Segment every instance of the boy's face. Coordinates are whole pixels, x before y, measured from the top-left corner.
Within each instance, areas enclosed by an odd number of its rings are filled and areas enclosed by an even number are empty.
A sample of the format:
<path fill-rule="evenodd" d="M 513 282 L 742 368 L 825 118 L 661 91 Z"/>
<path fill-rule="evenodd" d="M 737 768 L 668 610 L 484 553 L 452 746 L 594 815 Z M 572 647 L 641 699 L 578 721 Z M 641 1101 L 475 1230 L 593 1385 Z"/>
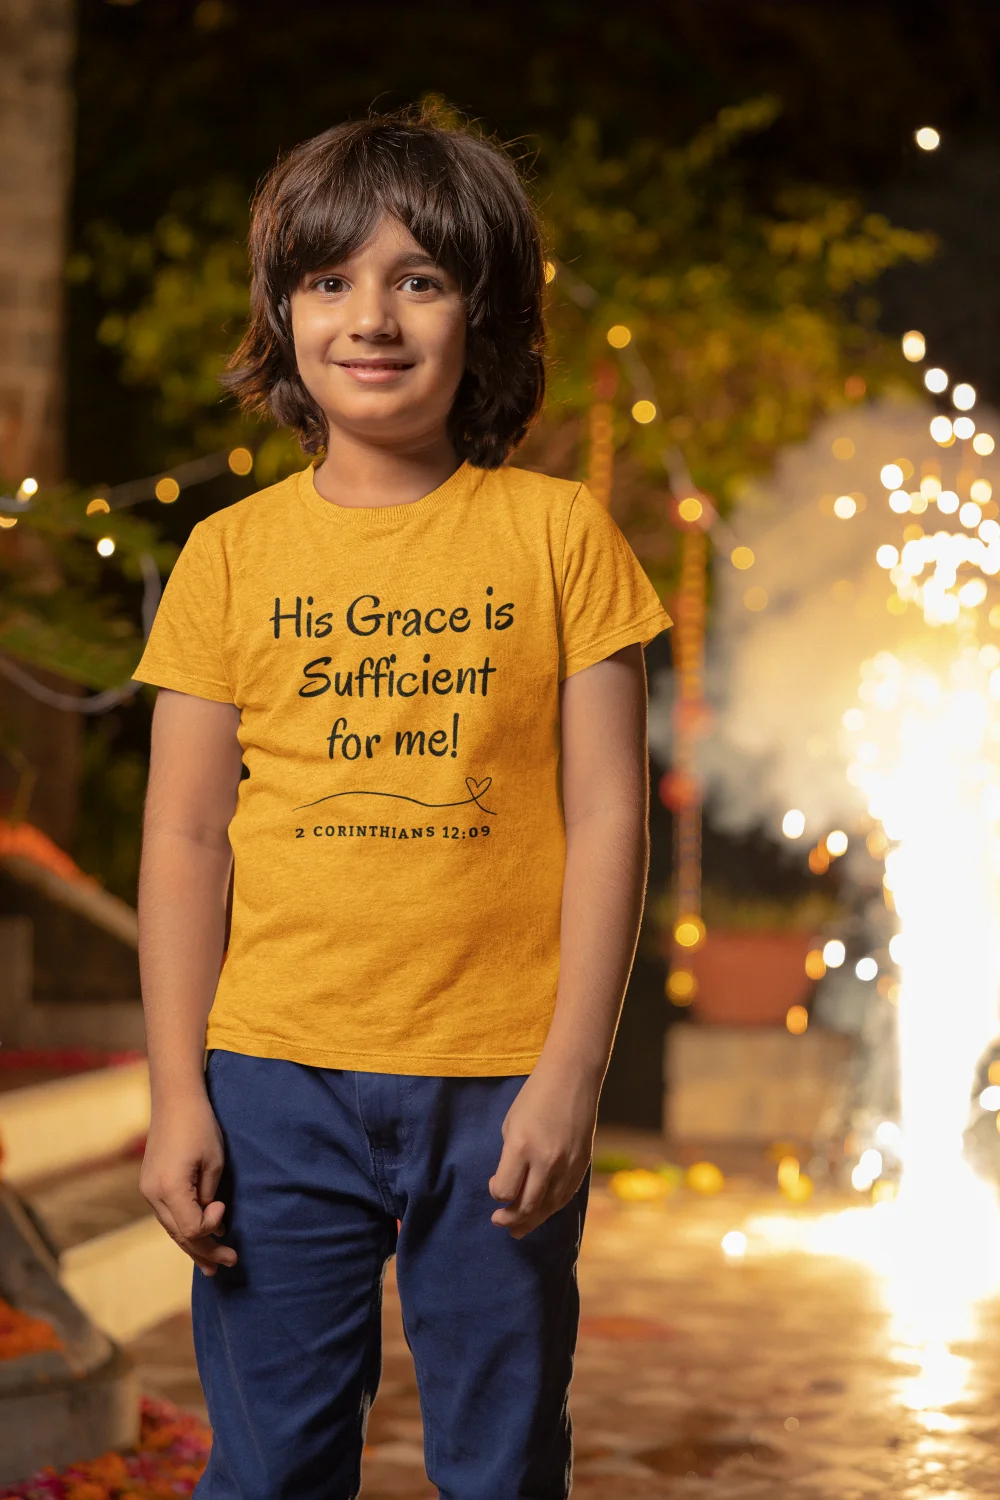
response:
<path fill-rule="evenodd" d="M 418 446 L 441 439 L 464 368 L 466 309 L 456 281 L 436 265 L 400 222 L 384 217 L 371 239 L 346 260 L 309 274 L 291 296 L 291 317 L 297 364 L 304 385 L 333 428 L 379 447 Z"/>

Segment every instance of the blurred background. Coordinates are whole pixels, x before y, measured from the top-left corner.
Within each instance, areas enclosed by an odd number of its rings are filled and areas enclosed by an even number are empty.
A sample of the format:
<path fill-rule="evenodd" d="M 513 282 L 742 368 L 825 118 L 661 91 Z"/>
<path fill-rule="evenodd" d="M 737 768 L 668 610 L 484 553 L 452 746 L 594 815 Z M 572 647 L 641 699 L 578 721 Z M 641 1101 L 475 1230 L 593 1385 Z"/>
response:
<path fill-rule="evenodd" d="M 601 1165 L 628 1198 L 717 1191 L 728 1174 L 774 1182 L 793 1206 L 820 1191 L 869 1205 L 895 1196 L 909 1138 L 938 1175 L 964 1154 L 984 1176 L 1000 1175 L 996 904 L 1000 864 L 1000 530 L 994 438 L 1000 430 L 1000 12 L 990 0 L 840 0 L 835 6 L 738 0 L 602 3 L 321 5 L 294 0 L 0 0 L 0 1034 L 0 1085 L 13 1093 L 115 1062 L 142 1067 L 134 905 L 152 694 L 127 686 L 162 581 L 195 522 L 304 464 L 288 435 L 242 418 L 217 383 L 246 315 L 248 200 L 277 153 L 345 118 L 420 101 L 498 137 L 520 162 L 545 225 L 551 358 L 548 403 L 516 463 L 588 482 L 624 530 L 677 623 L 650 647 L 652 868 L 642 936 L 602 1107 Z M 12 1173 L 26 1181 L 67 1165 L 56 1147 Z M 129 1111 L 108 1151 L 141 1131 Z"/>
<path fill-rule="evenodd" d="M 999 17 L 990 4 L 768 5 L 702 3 L 517 7 L 257 5 L 248 0 L 7 3 L 3 55 L 0 466 L 12 496 L 27 477 L 53 492 L 0 537 L 0 651 L 61 693 L 113 689 L 126 679 L 141 645 L 142 555 L 164 572 L 195 521 L 302 464 L 286 436 L 242 421 L 216 382 L 245 317 L 247 200 L 277 152 L 347 116 L 434 97 L 507 143 L 530 179 L 549 242 L 552 370 L 549 404 L 519 461 L 599 487 L 667 602 L 679 589 L 685 535 L 676 502 L 701 491 L 724 520 L 787 455 L 830 431 L 786 506 L 841 488 L 872 489 L 872 475 L 820 472 L 820 451 L 867 412 L 923 396 L 928 362 L 975 386 L 981 404 L 1000 394 L 997 186 L 1000 175 Z M 669 775 L 674 634 L 650 648 L 654 693 L 652 871 L 646 926 L 604 1107 L 608 1118 L 653 1127 L 661 1121 L 661 1034 L 678 1019 L 782 1024 L 791 1003 L 810 1004 L 802 956 L 853 907 L 840 863 L 810 871 L 805 841 L 781 838 L 781 790 L 718 814 L 718 785 Z M 145 692 L 97 714 L 52 709 L 9 680 L 0 687 L 0 803 L 8 820 L 28 819 L 116 897 L 133 904 L 151 700 Z M 701 902 L 708 928 L 763 936 L 749 949 L 768 970 L 793 968 L 766 1015 L 681 991 L 664 995 L 677 903 L 674 826 L 686 796 L 706 797 Z M 49 912 L 38 998 L 76 998 L 134 1000 L 134 971 L 105 943 L 80 974 L 83 929 Z M 729 561 L 741 539 L 731 527 L 712 537 L 703 567 L 709 638 L 726 590 L 754 582 Z M 687 727 L 704 739 L 707 692 L 694 685 Z M 928 359 L 908 363 L 899 338 L 912 327 L 925 335 Z M 816 511 L 806 544 L 825 550 L 831 523 Z M 929 151 L 914 136 L 926 124 L 937 134 Z M 139 496 L 117 488 L 153 476 Z M 105 535 L 116 551 L 95 555 Z"/>

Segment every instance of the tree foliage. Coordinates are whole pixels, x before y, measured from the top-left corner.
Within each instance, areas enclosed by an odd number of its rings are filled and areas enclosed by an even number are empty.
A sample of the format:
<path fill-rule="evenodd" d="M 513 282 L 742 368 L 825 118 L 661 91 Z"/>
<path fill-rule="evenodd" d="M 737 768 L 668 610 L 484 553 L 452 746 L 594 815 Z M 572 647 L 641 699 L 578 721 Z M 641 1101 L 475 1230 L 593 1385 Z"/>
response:
<path fill-rule="evenodd" d="M 625 155 L 605 155 L 594 121 L 579 118 L 566 139 L 543 142 L 536 156 L 535 190 L 559 273 L 551 288 L 552 377 L 546 419 L 551 425 L 579 415 L 591 403 L 594 361 L 608 356 L 607 329 L 625 323 L 634 336 L 624 359 L 627 378 L 638 354 L 651 376 L 658 418 L 641 429 L 627 414 L 640 389 L 625 378 L 616 437 L 651 475 L 661 475 L 663 448 L 680 448 L 695 478 L 725 505 L 745 475 L 769 466 L 780 446 L 803 439 L 818 416 L 846 402 L 845 381 L 863 393 L 911 377 L 899 353 L 874 330 L 878 309 L 870 288 L 888 268 L 933 254 L 932 238 L 894 226 L 853 199 L 815 185 L 780 189 L 773 203 L 755 203 L 740 151 L 747 139 L 766 131 L 779 113 L 775 99 L 765 97 L 723 110 L 682 149 L 640 139 Z M 247 311 L 246 197 L 234 184 L 219 180 L 199 195 L 183 193 L 149 233 L 132 237 L 103 222 L 90 228 L 86 253 L 72 265 L 75 276 L 93 276 L 109 304 L 98 337 L 120 350 L 123 378 L 155 389 L 160 419 L 189 451 L 247 438 L 249 429 L 219 393 L 218 376 Z M 294 444 L 258 430 L 258 477 L 265 482 L 300 458 Z"/>
<path fill-rule="evenodd" d="M 594 361 L 609 356 L 608 327 L 622 323 L 633 335 L 622 359 L 627 377 L 637 353 L 651 376 L 658 418 L 642 428 L 627 417 L 632 400 L 647 394 L 640 376 L 624 385 L 618 434 L 650 473 L 662 472 L 663 449 L 680 449 L 695 479 L 725 507 L 745 476 L 768 467 L 780 447 L 805 438 L 817 417 L 847 402 L 846 388 L 862 395 L 912 377 L 898 350 L 874 330 L 878 307 L 869 289 L 886 270 L 904 261 L 924 261 L 935 249 L 931 237 L 898 228 L 853 200 L 816 185 L 782 189 L 773 203 L 756 205 L 740 169 L 739 148 L 747 137 L 767 130 L 779 111 L 775 100 L 762 98 L 723 111 L 685 147 L 676 151 L 642 140 L 621 158 L 602 154 L 598 132 L 590 121 L 580 120 L 563 146 L 543 152 L 539 187 L 554 254 L 565 271 L 555 277 L 550 320 L 554 353 L 553 406 L 579 412 L 591 401 Z"/>
<path fill-rule="evenodd" d="M 86 515 L 86 507 L 92 495 L 64 487 L 41 492 L 13 528 L 0 530 L 0 651 L 27 664 L 52 671 L 74 682 L 96 690 L 117 686 L 129 678 L 141 651 L 139 592 L 134 586 L 142 579 L 141 556 L 148 553 L 163 574 L 170 570 L 177 548 L 160 540 L 152 523 L 125 513 Z M 116 546 L 112 559 L 103 559 L 96 551 L 96 542 L 105 535 L 113 536 Z M 123 607 L 134 594 L 134 613 Z"/>
<path fill-rule="evenodd" d="M 805 437 L 816 417 L 846 402 L 845 380 L 862 393 L 911 377 L 898 351 L 876 332 L 872 286 L 887 268 L 931 255 L 931 238 L 895 227 L 856 201 L 815 185 L 781 189 L 774 203 L 756 203 L 740 154 L 746 139 L 766 131 L 779 111 L 774 99 L 762 98 L 724 110 L 682 149 L 640 139 L 623 155 L 606 154 L 593 121 L 580 118 L 564 140 L 543 142 L 537 155 L 534 186 L 558 272 L 551 286 L 552 379 L 545 419 L 550 428 L 576 424 L 593 399 L 594 362 L 609 358 L 608 326 L 622 323 L 631 330 L 618 405 L 616 439 L 651 482 L 662 484 L 664 450 L 680 449 L 695 479 L 725 506 L 745 476 L 770 464 L 780 447 Z M 107 305 L 97 336 L 120 353 L 123 379 L 151 388 L 178 458 L 242 441 L 256 449 L 255 479 L 265 484 L 303 460 L 290 436 L 246 421 L 220 391 L 218 377 L 247 312 L 246 193 L 229 181 L 179 195 L 150 231 L 136 236 L 104 220 L 91 225 L 69 268 L 71 280 L 92 280 Z M 84 517 L 84 497 L 64 490 L 47 495 L 1 544 L 0 648 L 93 686 L 105 686 L 127 675 L 137 651 L 137 629 L 108 598 L 92 543 L 108 526 L 103 517 Z M 152 523 L 115 515 L 116 566 L 134 578 L 139 552 L 158 549 Z M 641 427 L 628 413 L 648 378 L 657 419 Z"/>

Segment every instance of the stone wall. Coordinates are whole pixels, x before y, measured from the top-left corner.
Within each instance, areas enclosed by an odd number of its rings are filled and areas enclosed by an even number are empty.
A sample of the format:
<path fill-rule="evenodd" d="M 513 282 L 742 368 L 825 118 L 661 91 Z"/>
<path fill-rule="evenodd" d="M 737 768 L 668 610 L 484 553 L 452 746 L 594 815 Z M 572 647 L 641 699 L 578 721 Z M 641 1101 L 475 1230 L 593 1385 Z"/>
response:
<path fill-rule="evenodd" d="M 74 7 L 71 0 L 0 0 L 0 475 L 19 482 L 26 474 L 53 481 L 62 474 L 62 371 L 63 271 L 68 191 L 71 168 L 72 114 L 70 75 L 74 43 Z"/>

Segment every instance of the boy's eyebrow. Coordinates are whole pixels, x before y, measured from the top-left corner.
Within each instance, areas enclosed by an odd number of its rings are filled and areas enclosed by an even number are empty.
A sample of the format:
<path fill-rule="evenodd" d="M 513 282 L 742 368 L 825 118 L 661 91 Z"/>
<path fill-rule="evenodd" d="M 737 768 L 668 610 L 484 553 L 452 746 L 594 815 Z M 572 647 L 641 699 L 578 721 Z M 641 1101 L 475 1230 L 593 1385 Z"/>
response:
<path fill-rule="evenodd" d="M 421 250 L 416 252 L 409 252 L 398 257 L 396 264 L 401 268 L 423 265 L 439 265 L 434 256 L 427 252 Z"/>

